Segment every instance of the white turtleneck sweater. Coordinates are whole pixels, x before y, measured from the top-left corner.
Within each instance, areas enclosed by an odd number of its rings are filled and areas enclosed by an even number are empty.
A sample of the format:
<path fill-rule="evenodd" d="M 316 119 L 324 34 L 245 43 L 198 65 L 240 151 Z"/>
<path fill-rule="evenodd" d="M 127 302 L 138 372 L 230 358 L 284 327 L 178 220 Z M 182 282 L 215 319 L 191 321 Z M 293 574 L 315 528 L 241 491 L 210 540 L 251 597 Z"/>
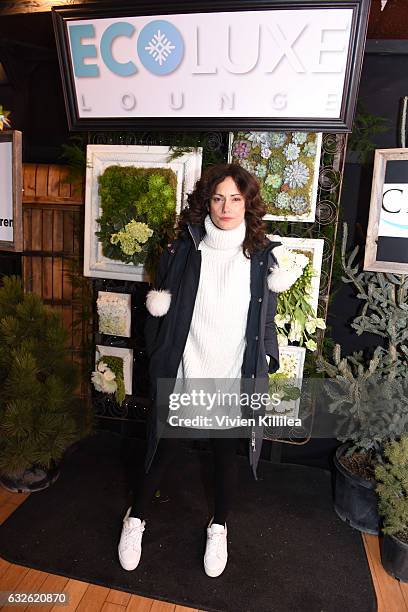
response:
<path fill-rule="evenodd" d="M 239 382 L 246 343 L 245 335 L 250 297 L 250 260 L 243 255 L 242 245 L 246 231 L 245 219 L 236 229 L 224 230 L 217 227 L 208 214 L 205 219 L 205 234 L 198 247 L 201 252 L 201 268 L 198 288 L 190 328 L 182 358 L 178 369 L 176 385 L 173 392 L 187 392 L 193 388 L 201 388 L 225 391 L 239 391 Z M 212 417 L 216 414 L 227 414 L 232 417 L 242 414 L 237 406 L 219 407 L 217 412 L 213 409 L 209 411 L 201 407 L 191 405 L 182 407 L 175 411 L 170 411 L 170 415 L 190 418 L 199 414 Z M 219 381 L 194 387 L 194 379 L 225 379 L 221 386 Z M 218 424 L 208 427 L 224 429 L 235 425 L 221 426 Z"/>

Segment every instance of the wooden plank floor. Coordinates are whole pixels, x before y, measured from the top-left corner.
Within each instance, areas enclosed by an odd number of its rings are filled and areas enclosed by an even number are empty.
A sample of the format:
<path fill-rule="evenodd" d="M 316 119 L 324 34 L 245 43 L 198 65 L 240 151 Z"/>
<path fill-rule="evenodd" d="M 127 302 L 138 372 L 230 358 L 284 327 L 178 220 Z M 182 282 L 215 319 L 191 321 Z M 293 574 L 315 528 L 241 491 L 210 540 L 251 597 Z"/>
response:
<path fill-rule="evenodd" d="M 66 592 L 69 596 L 70 604 L 66 606 L 39 605 L 22 607 L 2 606 L 1 610 L 40 612 L 51 610 L 55 612 L 70 612 L 76 610 L 83 612 L 204 612 L 191 608 L 151 599 L 51 574 L 22 566 L 12 564 L 0 558 L 0 591 L 11 590 L 27 592 Z M 381 565 L 380 556 L 379 540 L 377 536 L 362 534 L 364 544 L 376 591 L 378 604 L 378 612 L 408 612 L 408 584 L 400 583 L 387 574 Z M 21 494 L 11 493 L 0 487 L 0 524 L 27 498 L 28 494 Z"/>

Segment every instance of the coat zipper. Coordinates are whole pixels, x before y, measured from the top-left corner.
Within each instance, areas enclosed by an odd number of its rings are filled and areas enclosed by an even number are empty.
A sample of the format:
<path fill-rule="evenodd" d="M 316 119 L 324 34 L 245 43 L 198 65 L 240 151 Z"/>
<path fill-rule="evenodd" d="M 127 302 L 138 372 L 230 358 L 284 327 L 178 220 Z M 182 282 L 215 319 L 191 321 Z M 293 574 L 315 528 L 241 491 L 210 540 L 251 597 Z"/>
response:
<path fill-rule="evenodd" d="M 192 239 L 196 250 L 197 250 L 197 245 L 194 237 L 189 224 L 187 226 Z"/>

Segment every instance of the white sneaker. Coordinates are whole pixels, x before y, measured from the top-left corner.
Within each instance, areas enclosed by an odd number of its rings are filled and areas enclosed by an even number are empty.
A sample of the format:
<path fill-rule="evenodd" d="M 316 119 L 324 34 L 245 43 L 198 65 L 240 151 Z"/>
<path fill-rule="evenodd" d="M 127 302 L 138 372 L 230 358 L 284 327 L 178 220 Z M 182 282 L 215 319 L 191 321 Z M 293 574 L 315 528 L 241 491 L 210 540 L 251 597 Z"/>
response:
<path fill-rule="evenodd" d="M 132 507 L 129 507 L 123 521 L 123 526 L 118 547 L 118 551 L 120 563 L 123 569 L 130 571 L 135 569 L 138 565 L 140 560 L 142 548 L 141 545 L 143 533 L 145 529 L 145 521 L 141 521 L 141 519 L 129 516 Z"/>
<path fill-rule="evenodd" d="M 212 518 L 207 528 L 207 536 L 206 549 L 204 557 L 204 568 L 207 575 L 211 577 L 217 577 L 223 572 L 226 566 L 228 557 L 227 546 L 227 527 L 213 522 L 213 518 Z"/>

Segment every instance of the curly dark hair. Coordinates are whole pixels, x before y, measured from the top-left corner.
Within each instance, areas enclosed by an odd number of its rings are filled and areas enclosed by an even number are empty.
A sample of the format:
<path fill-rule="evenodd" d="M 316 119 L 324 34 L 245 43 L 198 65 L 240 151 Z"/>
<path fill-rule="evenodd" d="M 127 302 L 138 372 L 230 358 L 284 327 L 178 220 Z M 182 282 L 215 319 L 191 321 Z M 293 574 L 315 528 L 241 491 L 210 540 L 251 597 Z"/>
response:
<path fill-rule="evenodd" d="M 260 196 L 260 187 L 257 179 L 240 165 L 231 163 L 232 164 L 221 164 L 210 166 L 196 183 L 194 191 L 187 196 L 188 204 L 180 213 L 176 229 L 177 237 L 186 233 L 187 229 L 187 223 L 203 225 L 205 217 L 208 213 L 211 198 L 215 191 L 218 184 L 228 177 L 232 178 L 245 199 L 246 234 L 243 244 L 243 252 L 247 257 L 254 252 L 267 246 L 268 240 L 265 235 L 266 231 L 266 225 L 262 218 L 266 212 L 265 205 Z"/>

